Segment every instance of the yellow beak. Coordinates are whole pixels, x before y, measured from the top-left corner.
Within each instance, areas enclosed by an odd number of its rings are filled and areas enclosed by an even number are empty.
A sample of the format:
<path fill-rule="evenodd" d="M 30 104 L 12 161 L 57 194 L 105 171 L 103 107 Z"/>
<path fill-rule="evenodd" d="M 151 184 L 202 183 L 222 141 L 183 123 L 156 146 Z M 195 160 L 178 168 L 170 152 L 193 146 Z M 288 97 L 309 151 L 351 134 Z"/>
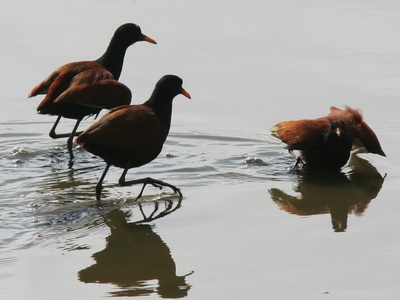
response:
<path fill-rule="evenodd" d="M 182 87 L 181 94 L 190 99 L 191 99 L 191 95 L 184 89 Z"/>
<path fill-rule="evenodd" d="M 143 34 L 142 35 L 142 41 L 145 41 L 153 44 L 157 44 L 157 42 L 153 39 Z"/>

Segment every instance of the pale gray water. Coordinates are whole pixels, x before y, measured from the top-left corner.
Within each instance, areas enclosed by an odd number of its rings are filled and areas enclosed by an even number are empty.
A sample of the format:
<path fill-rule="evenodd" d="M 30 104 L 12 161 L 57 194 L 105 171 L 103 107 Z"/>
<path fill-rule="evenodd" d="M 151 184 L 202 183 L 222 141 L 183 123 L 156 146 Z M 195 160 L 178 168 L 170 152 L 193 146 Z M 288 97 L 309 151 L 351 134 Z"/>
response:
<path fill-rule="evenodd" d="M 400 291 L 398 280 L 400 273 L 399 212 L 399 99 L 400 41 L 398 37 L 400 8 L 398 1 L 165 1 L 37 1 L 33 7 L 26 1 L 4 2 L 0 14 L 2 84 L 0 134 L 0 286 L 4 299 L 95 299 L 112 296 L 185 297 L 192 299 L 398 299 Z M 105 181 L 104 200 L 100 206 L 95 202 L 94 187 L 105 166 L 101 160 L 78 148 L 74 168 L 69 171 L 65 140 L 52 140 L 47 136 L 55 117 L 37 115 L 35 109 L 41 98 L 26 99 L 29 90 L 62 63 L 95 58 L 102 54 L 115 28 L 127 21 L 140 24 L 144 33 L 157 40 L 158 45 L 139 43 L 128 49 L 121 80 L 132 89 L 135 103 L 143 102 L 149 95 L 156 81 L 166 73 L 176 74 L 183 78 L 185 89 L 192 94 L 192 101 L 180 96 L 175 99 L 171 133 L 160 156 L 150 164 L 128 173 L 129 179 L 151 176 L 179 186 L 184 194 L 182 202 L 149 186 L 140 205 L 133 202 L 141 187 L 119 187 L 117 183 L 122 170 L 112 167 Z M 340 176 L 316 178 L 291 171 L 294 160 L 279 143 L 269 137 L 266 131 L 279 121 L 327 115 L 330 105 L 358 107 L 377 134 L 387 157 L 370 154 L 355 154 Z M 334 232 L 332 221 L 338 226 L 348 225 L 344 232 Z M 64 119 L 62 129 L 67 132 L 74 123 Z M 151 220 L 147 223 L 133 224 L 144 218 L 139 208 Z M 94 121 L 91 117 L 82 124 L 83 129 Z"/>

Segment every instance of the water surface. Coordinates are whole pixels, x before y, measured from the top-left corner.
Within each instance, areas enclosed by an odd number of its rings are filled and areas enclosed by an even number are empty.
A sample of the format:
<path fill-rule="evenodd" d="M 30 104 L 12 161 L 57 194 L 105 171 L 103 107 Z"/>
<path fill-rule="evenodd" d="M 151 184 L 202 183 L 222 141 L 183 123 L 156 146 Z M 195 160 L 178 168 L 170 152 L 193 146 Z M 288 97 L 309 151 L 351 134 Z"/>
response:
<path fill-rule="evenodd" d="M 398 217 L 400 121 L 398 117 L 399 99 L 400 42 L 398 38 L 400 6 L 397 1 L 251 1 L 121 1 L 117 3 L 105 1 L 38 1 L 34 7 L 22 0 L 4 3 L 1 14 L 2 96 L 3 109 L 0 113 L 0 284 L 3 297 L 9 299 L 98 299 L 102 297 L 123 297 L 217 299 L 398 299 L 399 292 L 400 251 Z M 192 94 L 192 101 L 179 96 L 175 99 L 171 132 L 160 156 L 148 165 L 129 171 L 128 178 L 154 177 L 181 187 L 184 197 L 180 200 L 169 191 L 148 187 L 140 202 L 134 202 L 141 186 L 121 187 L 117 183 L 122 170 L 112 167 L 104 182 L 103 202 L 95 201 L 94 187 L 105 166 L 103 161 L 74 145 L 76 159 L 73 169 L 69 169 L 65 140 L 52 140 L 47 136 L 55 117 L 37 115 L 35 109 L 41 98 L 26 99 L 28 92 L 55 68 L 65 62 L 97 58 L 102 54 L 114 30 L 125 21 L 140 24 L 144 33 L 157 40 L 157 45 L 139 43 L 128 49 L 121 80 L 132 89 L 135 104 L 146 100 L 158 79 L 165 74 L 176 74 L 183 78 L 185 89 Z M 294 159 L 280 143 L 270 138 L 267 130 L 279 121 L 317 117 L 327 114 L 331 105 L 359 107 L 380 139 L 386 158 L 356 150 L 340 174 L 318 176 L 292 170 Z M 73 125 L 72 120 L 63 120 L 61 130 L 68 131 Z M 93 118 L 83 121 L 82 129 L 92 123 Z"/>

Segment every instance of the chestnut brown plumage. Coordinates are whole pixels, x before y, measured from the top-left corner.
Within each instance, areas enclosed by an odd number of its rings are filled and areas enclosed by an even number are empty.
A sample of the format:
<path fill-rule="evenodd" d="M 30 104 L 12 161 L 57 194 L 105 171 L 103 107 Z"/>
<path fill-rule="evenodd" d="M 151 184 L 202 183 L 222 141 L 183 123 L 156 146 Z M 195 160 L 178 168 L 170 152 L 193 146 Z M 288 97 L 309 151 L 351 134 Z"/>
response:
<path fill-rule="evenodd" d="M 354 133 L 354 138 L 359 140 L 361 142 L 368 152 L 383 156 L 387 156 L 382 149 L 379 141 L 375 133 L 363 119 L 363 117 L 359 110 L 354 109 L 348 106 L 345 107 L 345 111 L 334 106 L 330 107 L 331 113 L 325 117 L 330 120 L 339 119 L 343 120 L 346 124 Z"/>
<path fill-rule="evenodd" d="M 175 96 L 182 94 L 190 99 L 190 95 L 182 88 L 182 79 L 174 75 L 166 75 L 158 81 L 150 98 L 144 104 L 138 105 L 126 105 L 118 107 L 112 109 L 98 121 L 85 130 L 82 134 L 77 137 L 76 142 L 88 151 L 103 158 L 106 163 L 106 167 L 96 187 L 96 197 L 99 201 L 102 188 L 102 183 L 107 172 L 110 166 L 113 165 L 124 169 L 119 181 L 121 185 L 143 184 L 142 189 L 137 199 L 140 198 L 146 185 L 149 184 L 158 187 L 166 186 L 171 188 L 177 193 L 181 195 L 179 189 L 174 186 L 164 182 L 150 178 L 141 179 L 129 181 L 125 181 L 126 172 L 131 168 L 139 167 L 155 159 L 161 151 L 170 129 L 172 109 L 172 102 Z"/>
<path fill-rule="evenodd" d="M 290 153 L 294 150 L 301 150 L 301 155 L 300 160 L 303 161 L 306 169 L 339 169 L 347 163 L 354 139 L 359 139 L 368 152 L 386 156 L 381 147 L 376 135 L 373 131 L 365 122 L 360 112 L 347 106 L 345 110 L 340 109 L 332 106 L 330 114 L 322 118 L 293 121 L 287 121 L 279 123 L 272 129 L 273 136 L 286 143 Z"/>
<path fill-rule="evenodd" d="M 41 94 L 47 94 L 37 108 L 38 113 L 58 116 L 49 134 L 53 138 L 68 137 L 67 145 L 70 157 L 70 165 L 73 159 L 72 144 L 73 136 L 77 135 L 76 131 L 81 121 L 85 116 L 96 115 L 104 108 L 107 109 L 126 104 L 130 104 L 131 100 L 131 92 L 126 86 L 117 81 L 121 73 L 126 50 L 129 46 L 138 41 L 146 41 L 152 43 L 156 43 L 154 40 L 142 34 L 140 27 L 130 22 L 119 27 L 115 32 L 105 53 L 98 59 L 94 61 L 84 61 L 69 63 L 62 66 L 57 69 L 31 91 L 28 97 L 32 97 Z M 57 134 L 55 130 L 59 122 L 61 117 L 75 119 L 77 120 L 74 128 L 70 134 Z"/>

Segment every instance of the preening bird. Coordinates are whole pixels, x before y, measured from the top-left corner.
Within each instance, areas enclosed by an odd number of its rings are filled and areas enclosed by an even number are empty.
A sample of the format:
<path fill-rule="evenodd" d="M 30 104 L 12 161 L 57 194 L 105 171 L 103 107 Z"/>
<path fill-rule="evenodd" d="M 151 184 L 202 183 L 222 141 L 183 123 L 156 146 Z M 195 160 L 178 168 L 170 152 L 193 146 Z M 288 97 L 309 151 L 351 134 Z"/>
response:
<path fill-rule="evenodd" d="M 119 27 L 115 32 L 106 51 L 99 59 L 92 61 L 82 61 L 69 63 L 62 66 L 57 69 L 31 91 L 28 97 L 32 97 L 41 94 L 47 94 L 37 108 L 38 113 L 58 116 L 49 134 L 53 138 L 57 138 L 68 137 L 67 145 L 70 158 L 70 166 L 72 163 L 73 155 L 72 146 L 73 136 L 80 134 L 76 132 L 80 122 L 85 116 L 96 115 L 96 117 L 102 108 L 108 109 L 125 104 L 130 104 L 131 100 L 131 91 L 124 85 L 118 81 L 121 73 L 125 54 L 128 47 L 138 41 L 145 41 L 156 44 L 156 42 L 142 33 L 140 27 L 130 22 Z M 72 132 L 67 134 L 57 134 L 55 131 L 61 117 L 73 119 L 77 120 Z"/>
<path fill-rule="evenodd" d="M 123 168 L 123 172 L 119 180 L 119 184 L 123 186 L 137 184 L 144 184 L 136 200 L 141 197 L 147 183 L 157 187 L 168 186 L 177 194 L 182 195 L 179 189 L 174 186 L 159 180 L 148 178 L 126 181 L 125 177 L 129 169 L 139 167 L 148 163 L 155 159 L 161 151 L 170 129 L 172 109 L 172 102 L 175 96 L 181 94 L 190 99 L 191 95 L 182 88 L 183 80 L 174 75 L 164 75 L 157 83 L 149 99 L 141 105 L 125 105 L 114 108 L 105 114 L 102 118 L 85 130 L 82 134 L 77 137 L 76 142 L 86 150 L 102 158 L 106 163 L 106 167 L 96 187 L 96 197 L 99 201 L 102 189 L 102 183 L 111 165 Z"/>
<path fill-rule="evenodd" d="M 331 112 L 328 116 L 315 119 L 309 119 L 294 121 L 287 121 L 279 123 L 271 129 L 272 135 L 287 144 L 287 149 L 291 152 L 294 150 L 300 150 L 301 155 L 296 164 L 297 167 L 299 161 L 303 161 L 305 169 L 321 169 L 336 170 L 342 168 L 348 161 L 354 140 L 359 139 L 368 152 L 386 156 L 382 149 L 378 139 L 376 135 L 373 131 L 365 122 L 360 112 L 347 106 L 345 110 L 340 109 L 333 106 L 330 108 Z"/>

